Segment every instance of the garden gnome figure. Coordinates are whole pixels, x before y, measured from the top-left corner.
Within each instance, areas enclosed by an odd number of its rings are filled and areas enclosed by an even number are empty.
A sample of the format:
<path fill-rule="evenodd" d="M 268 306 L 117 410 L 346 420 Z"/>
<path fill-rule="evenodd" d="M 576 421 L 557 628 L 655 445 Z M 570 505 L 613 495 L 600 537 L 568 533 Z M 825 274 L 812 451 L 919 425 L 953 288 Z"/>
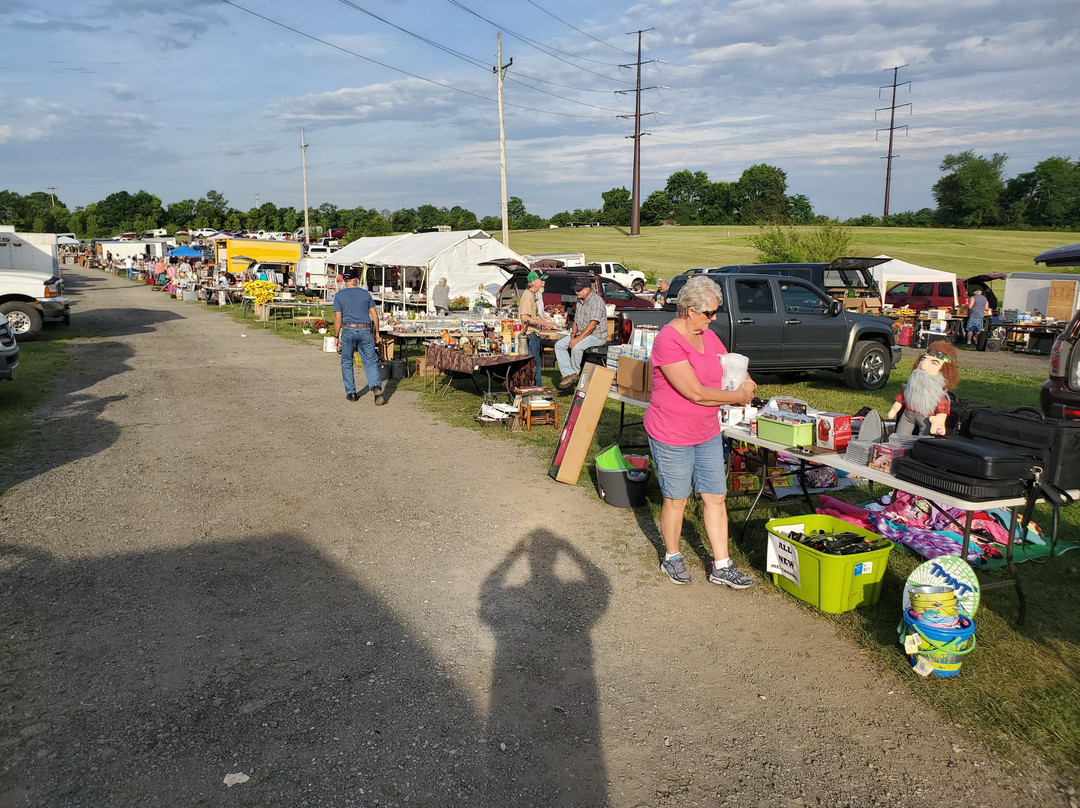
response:
<path fill-rule="evenodd" d="M 947 341 L 936 341 L 930 345 L 925 353 L 918 358 L 912 372 L 888 413 L 887 418 L 897 418 L 896 435 L 945 435 L 945 422 L 950 411 L 950 402 L 948 391 L 956 387 L 959 377 L 956 349 Z"/>

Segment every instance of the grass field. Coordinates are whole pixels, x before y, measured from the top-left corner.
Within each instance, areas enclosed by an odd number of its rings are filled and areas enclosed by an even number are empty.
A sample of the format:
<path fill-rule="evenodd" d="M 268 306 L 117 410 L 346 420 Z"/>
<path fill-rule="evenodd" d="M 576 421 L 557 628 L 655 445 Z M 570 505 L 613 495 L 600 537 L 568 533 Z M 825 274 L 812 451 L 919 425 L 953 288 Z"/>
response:
<path fill-rule="evenodd" d="M 756 262 L 756 251 L 749 241 L 761 231 L 757 227 L 735 226 L 642 228 L 640 237 L 631 237 L 614 228 L 562 228 L 555 230 L 510 232 L 510 248 L 521 254 L 583 252 L 588 260 L 613 260 L 644 272 L 651 282 L 661 278 L 669 278 L 689 268 Z M 1038 271 L 1044 268 L 1033 263 L 1034 256 L 1047 249 L 1080 241 L 1080 234 L 1059 232 L 878 228 L 849 228 L 856 241 L 849 254 L 861 256 L 886 255 L 923 266 L 956 273 L 960 279 L 988 272 Z"/>

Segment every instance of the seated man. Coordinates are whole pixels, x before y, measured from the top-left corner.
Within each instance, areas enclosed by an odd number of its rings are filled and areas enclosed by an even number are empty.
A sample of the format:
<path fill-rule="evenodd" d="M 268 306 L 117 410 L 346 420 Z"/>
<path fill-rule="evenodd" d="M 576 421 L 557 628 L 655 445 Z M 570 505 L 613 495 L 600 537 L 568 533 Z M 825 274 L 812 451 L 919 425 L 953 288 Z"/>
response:
<path fill-rule="evenodd" d="M 554 347 L 558 366 L 562 377 L 558 387 L 562 390 L 568 389 L 575 384 L 580 373 L 584 350 L 605 345 L 607 341 L 607 321 L 606 306 L 601 296 L 593 291 L 592 283 L 589 278 L 583 277 L 575 281 L 574 289 L 579 301 L 575 308 L 575 315 L 570 334 L 556 342 Z"/>

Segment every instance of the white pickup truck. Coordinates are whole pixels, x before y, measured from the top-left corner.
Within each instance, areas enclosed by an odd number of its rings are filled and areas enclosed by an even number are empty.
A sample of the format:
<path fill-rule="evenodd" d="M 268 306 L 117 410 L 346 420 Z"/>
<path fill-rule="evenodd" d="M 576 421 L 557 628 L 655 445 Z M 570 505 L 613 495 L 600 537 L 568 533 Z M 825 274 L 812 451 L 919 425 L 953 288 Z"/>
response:
<path fill-rule="evenodd" d="M 643 272 L 629 269 L 617 262 L 589 262 L 582 268 L 600 276 L 615 280 L 630 288 L 635 293 L 640 293 L 645 289 L 646 279 Z"/>
<path fill-rule="evenodd" d="M 19 339 L 31 338 L 41 331 L 43 321 L 70 322 L 70 302 L 64 293 L 64 286 L 59 271 L 56 236 L 50 233 L 16 233 L 13 226 L 0 224 L 0 310 L 6 317 L 12 333 Z"/>

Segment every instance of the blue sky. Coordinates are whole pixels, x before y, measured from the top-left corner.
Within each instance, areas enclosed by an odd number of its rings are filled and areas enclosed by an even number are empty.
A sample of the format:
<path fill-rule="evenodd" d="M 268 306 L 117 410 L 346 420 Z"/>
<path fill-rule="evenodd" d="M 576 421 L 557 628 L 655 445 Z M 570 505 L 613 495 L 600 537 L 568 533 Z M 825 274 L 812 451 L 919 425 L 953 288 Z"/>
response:
<path fill-rule="evenodd" d="M 220 0 L 6 0 L 0 7 L 0 146 L 5 188 L 25 194 L 51 186 L 71 209 L 119 190 L 148 190 L 167 204 L 216 189 L 240 210 L 262 202 L 302 207 L 300 129 L 306 131 L 309 202 L 394 210 L 426 204 L 467 207 L 479 216 L 498 215 L 501 200 L 495 72 L 497 31 L 502 31 L 504 62 L 513 59 L 504 88 L 509 191 L 537 215 L 602 205 L 601 192 L 631 183 L 632 125 L 633 87 L 636 38 L 626 33 L 644 29 L 642 82 L 643 125 L 642 199 L 678 170 L 705 171 L 712 180 L 734 181 L 748 165 L 764 162 L 786 170 L 790 193 L 807 194 L 818 213 L 844 217 L 882 210 L 888 114 L 874 111 L 888 105 L 892 67 L 905 64 L 898 117 L 909 129 L 896 137 L 891 212 L 933 206 L 930 190 L 946 153 L 1007 153 L 1006 176 L 1015 176 L 1048 156 L 1080 157 L 1080 1 L 1044 0 L 1020 4 L 998 0 L 644 0 L 634 3 L 604 0 L 234 0 L 273 23 Z"/>

